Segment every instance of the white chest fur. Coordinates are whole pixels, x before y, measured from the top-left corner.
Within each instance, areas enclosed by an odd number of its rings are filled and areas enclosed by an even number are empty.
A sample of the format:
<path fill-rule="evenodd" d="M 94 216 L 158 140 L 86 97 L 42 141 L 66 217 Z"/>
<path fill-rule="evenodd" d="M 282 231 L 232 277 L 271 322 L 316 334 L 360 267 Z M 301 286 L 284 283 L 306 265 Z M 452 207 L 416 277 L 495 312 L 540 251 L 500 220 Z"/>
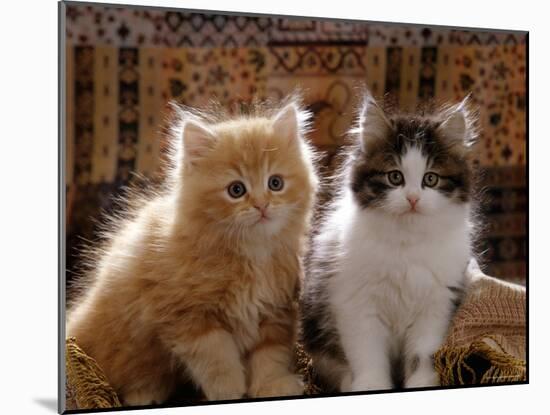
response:
<path fill-rule="evenodd" d="M 362 210 L 351 202 L 345 210 L 340 212 L 338 227 L 342 249 L 339 270 L 330 283 L 332 306 L 341 312 L 343 303 L 346 310 L 355 309 L 355 322 L 362 317 L 375 314 L 394 331 L 399 333 L 411 324 L 417 314 L 439 301 L 449 301 L 451 294 L 448 287 L 458 286 L 463 277 L 463 273 L 470 255 L 469 229 L 467 208 L 438 217 L 414 217 L 401 220 L 371 211 Z"/>
<path fill-rule="evenodd" d="M 462 206 L 442 212 L 438 215 L 418 215 L 402 218 L 359 208 L 354 202 L 348 199 L 332 214 L 327 235 L 337 236 L 340 249 L 336 273 L 328 280 L 329 304 L 335 319 L 343 349 L 350 365 L 352 382 L 342 381 L 342 390 L 388 389 L 392 386 L 389 356 L 404 351 L 407 368 L 415 358 L 419 361 L 419 369 L 412 375 L 408 371 L 405 387 L 436 385 L 436 377 L 430 358 L 443 340 L 451 314 L 453 293 L 448 287 L 460 287 L 470 254 L 469 206 Z"/>

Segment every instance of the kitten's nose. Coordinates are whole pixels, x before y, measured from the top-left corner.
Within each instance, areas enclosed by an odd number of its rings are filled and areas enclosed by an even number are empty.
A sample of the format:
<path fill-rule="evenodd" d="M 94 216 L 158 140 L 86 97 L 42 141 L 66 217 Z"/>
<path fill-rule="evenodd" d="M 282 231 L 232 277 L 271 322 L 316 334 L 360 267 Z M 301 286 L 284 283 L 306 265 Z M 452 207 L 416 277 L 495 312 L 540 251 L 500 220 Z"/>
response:
<path fill-rule="evenodd" d="M 266 202 L 264 203 L 258 203 L 254 204 L 254 208 L 260 211 L 264 217 L 269 204 L 270 203 Z"/>
<path fill-rule="evenodd" d="M 407 199 L 413 209 L 417 203 L 419 199 L 420 198 L 416 195 L 409 195 L 408 194 Z"/>

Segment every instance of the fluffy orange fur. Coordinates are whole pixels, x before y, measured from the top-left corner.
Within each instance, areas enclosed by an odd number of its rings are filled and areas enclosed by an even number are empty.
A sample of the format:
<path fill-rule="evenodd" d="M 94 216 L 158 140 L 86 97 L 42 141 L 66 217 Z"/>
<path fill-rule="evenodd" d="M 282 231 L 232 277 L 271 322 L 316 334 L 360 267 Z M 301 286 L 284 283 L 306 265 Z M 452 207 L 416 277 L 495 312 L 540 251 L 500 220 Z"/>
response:
<path fill-rule="evenodd" d="M 113 233 L 94 266 L 92 282 L 68 313 L 67 336 L 74 336 L 81 347 L 97 361 L 126 406 L 165 402 L 182 377 L 193 380 L 210 400 L 303 394 L 301 379 L 292 370 L 292 353 L 296 329 L 297 298 L 302 272 L 301 259 L 317 182 L 312 163 L 312 154 L 303 137 L 307 114 L 293 101 L 282 109 L 254 116 L 241 116 L 215 121 L 182 110 L 174 140 L 174 165 L 166 191 L 148 200 Z M 237 180 L 244 184 L 247 191 L 241 198 L 231 198 L 227 187 Z M 272 191 L 267 181 L 274 173 L 284 180 L 283 190 Z"/>

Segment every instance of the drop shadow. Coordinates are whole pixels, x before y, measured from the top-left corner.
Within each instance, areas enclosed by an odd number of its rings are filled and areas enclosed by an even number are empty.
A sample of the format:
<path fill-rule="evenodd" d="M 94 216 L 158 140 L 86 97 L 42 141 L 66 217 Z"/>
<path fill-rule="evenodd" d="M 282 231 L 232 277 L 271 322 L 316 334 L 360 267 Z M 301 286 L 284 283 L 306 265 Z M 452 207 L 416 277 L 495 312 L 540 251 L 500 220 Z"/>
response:
<path fill-rule="evenodd" d="M 51 398 L 36 398 L 35 397 L 34 402 L 47 409 L 55 413 L 57 413 L 57 399 Z"/>

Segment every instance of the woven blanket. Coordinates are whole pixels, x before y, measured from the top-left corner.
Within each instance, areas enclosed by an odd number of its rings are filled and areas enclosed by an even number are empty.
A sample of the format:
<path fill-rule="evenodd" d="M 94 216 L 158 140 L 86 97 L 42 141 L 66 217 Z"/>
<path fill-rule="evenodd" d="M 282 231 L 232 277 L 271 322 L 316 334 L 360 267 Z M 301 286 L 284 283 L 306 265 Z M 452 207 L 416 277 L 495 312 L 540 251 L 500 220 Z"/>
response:
<path fill-rule="evenodd" d="M 473 260 L 468 269 L 469 285 L 466 295 L 454 318 L 445 343 L 434 356 L 435 363 L 442 385 L 500 383 L 526 380 L 526 292 L 524 287 L 501 281 L 483 274 Z"/>

